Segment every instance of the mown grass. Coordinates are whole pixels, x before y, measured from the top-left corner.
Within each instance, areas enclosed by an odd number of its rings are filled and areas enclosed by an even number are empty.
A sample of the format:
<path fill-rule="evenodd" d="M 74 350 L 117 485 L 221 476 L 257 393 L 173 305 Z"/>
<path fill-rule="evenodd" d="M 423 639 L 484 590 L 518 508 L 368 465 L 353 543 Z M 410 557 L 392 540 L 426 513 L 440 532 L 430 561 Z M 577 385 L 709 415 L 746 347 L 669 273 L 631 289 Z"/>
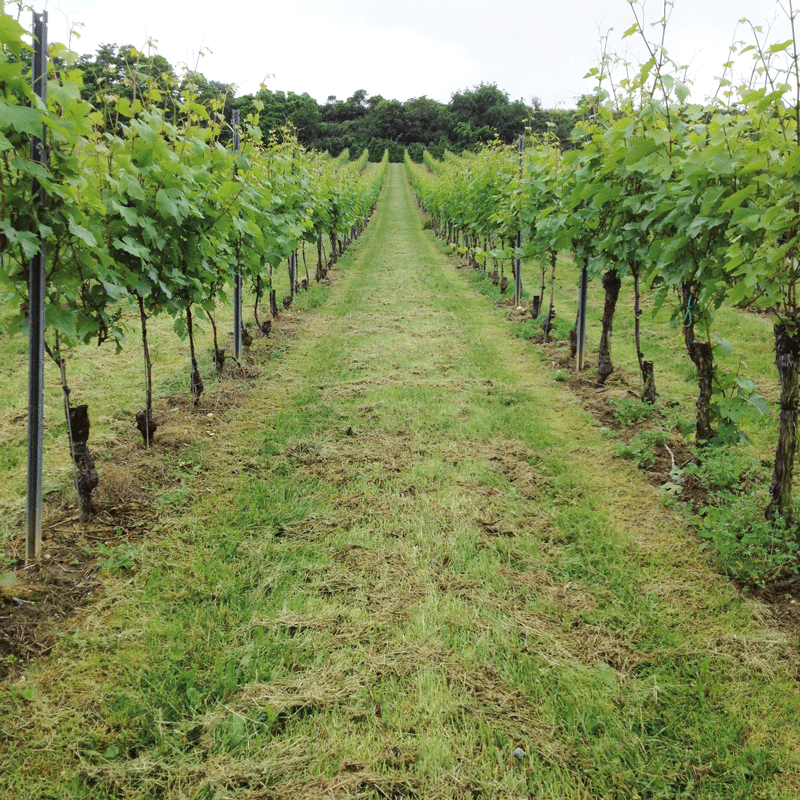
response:
<path fill-rule="evenodd" d="M 796 570 L 798 562 L 797 527 L 793 524 L 768 525 L 763 517 L 777 441 L 779 389 L 774 361 L 772 320 L 769 314 L 724 306 L 717 311 L 712 326 L 713 335 L 726 343 L 714 350 L 720 381 L 715 384 L 715 402 L 728 373 L 751 379 L 769 407 L 762 417 L 749 405 L 737 429 L 714 419 L 719 436 L 713 447 L 697 451 L 699 465 L 681 458 L 661 481 L 666 498 L 681 507 L 715 555 L 719 569 L 746 586 L 763 586 Z M 644 356 L 655 361 L 658 399 L 654 409 L 633 399 L 640 388 L 634 343 L 633 290 L 631 278 L 624 280 L 614 324 L 612 355 L 616 370 L 607 383 L 609 405 L 620 423 L 633 425 L 635 408 L 650 410 L 649 428 L 618 443 L 617 452 L 646 472 L 654 466 L 657 452 L 676 435 L 694 443 L 695 427 L 694 409 L 698 391 L 695 369 L 686 352 L 674 296 L 656 312 L 653 293 L 643 293 L 642 336 Z M 569 330 L 574 326 L 579 269 L 567 254 L 558 260 L 555 295 L 556 323 L 552 338 L 564 351 Z M 602 287 L 595 281 L 590 287 L 587 332 L 587 382 L 594 376 L 604 298 Z M 502 297 L 486 272 L 468 270 L 469 281 L 504 310 L 510 302 L 508 294 Z M 513 321 L 512 331 L 523 340 L 541 339 L 541 321 Z M 527 286 L 539 293 L 540 266 L 530 259 L 522 267 Z M 687 484 L 701 486 L 707 497 L 698 515 L 696 503 L 682 491 Z M 574 367 L 550 364 L 554 381 L 569 381 Z M 544 348 L 534 342 L 531 349 L 548 364 L 557 344 Z M 606 431 L 610 439 L 620 438 L 613 430 Z"/>
<path fill-rule="evenodd" d="M 706 564 L 692 537 L 629 465 L 613 458 L 614 447 L 488 306 L 442 259 L 440 244 L 420 229 L 400 169 L 392 169 L 380 209 L 322 308 L 309 317 L 299 340 L 211 442 L 199 442 L 187 481 L 192 497 L 164 509 L 161 534 L 140 541 L 133 568 L 121 567 L 94 608 L 66 630 L 55 653 L 0 693 L 0 787 L 13 798 L 459 798 L 792 798 L 799 794 L 797 644 L 770 626 L 766 610 L 745 600 Z"/>
<path fill-rule="evenodd" d="M 140 437 L 134 426 L 135 413 L 144 407 L 144 371 L 138 310 L 125 307 L 121 316 L 126 345 L 117 354 L 113 344 L 91 345 L 65 351 L 71 404 L 88 403 L 92 428 L 89 445 L 100 468 L 102 481 L 103 462 L 111 459 L 114 449 L 121 444 L 136 442 Z M 0 335 L 0 347 L 4 368 L 0 391 L 0 472 L 3 482 L 0 498 L 0 542 L 5 543 L 14 535 L 23 517 L 26 485 L 28 358 L 26 336 L 7 337 Z M 188 340 L 183 340 L 173 332 L 174 320 L 164 314 L 147 320 L 153 369 L 153 403 L 157 421 L 170 411 L 168 400 L 177 396 L 189 397 L 190 362 Z M 60 372 L 51 359 L 45 358 L 44 496 L 57 501 L 59 493 L 70 492 L 72 478 Z M 245 287 L 242 316 L 255 338 L 250 362 L 260 361 L 280 358 L 291 345 L 277 328 L 268 344 L 253 326 L 254 294 Z M 218 381 L 212 361 L 213 344 L 211 323 L 196 310 L 195 334 L 199 369 L 206 385 L 206 398 L 215 391 Z M 308 291 L 298 293 L 290 315 L 319 307 L 327 298 L 328 287 L 313 282 L 317 254 L 315 247 L 307 248 L 306 256 L 312 281 Z M 230 304 L 221 304 L 217 312 L 218 336 L 229 357 L 233 355 L 233 312 Z M 289 291 L 286 266 L 273 272 L 279 300 Z M 262 299 L 259 316 L 262 320 L 269 316 L 268 296 Z M 304 278 L 305 272 L 301 259 L 299 269 Z M 233 362 L 228 360 L 228 373 Z"/>
<path fill-rule="evenodd" d="M 715 313 L 711 328 L 713 335 L 729 342 L 733 349 L 728 355 L 722 347 L 715 348 L 715 359 L 721 369 L 755 381 L 756 389 L 772 406 L 771 413 L 757 419 L 743 421 L 742 430 L 751 441 L 756 458 L 766 458 L 773 454 L 777 437 L 777 404 L 780 393 L 774 359 L 774 345 L 771 315 L 724 306 Z M 673 422 L 684 430 L 688 439 L 693 435 L 694 406 L 697 396 L 696 370 L 689 358 L 683 341 L 677 295 L 672 294 L 660 309 L 654 305 L 654 294 L 642 287 L 642 349 L 645 359 L 654 360 L 656 384 L 662 404 L 673 407 Z M 612 343 L 612 359 L 617 370 L 636 388 L 639 369 L 634 340 L 634 312 L 633 279 L 628 277 L 623 279 L 615 316 Z M 580 267 L 569 254 L 561 254 L 557 261 L 554 301 L 556 313 L 553 339 L 566 338 L 575 323 Z M 604 299 L 603 289 L 599 281 L 591 281 L 588 294 L 587 335 L 587 361 L 590 376 L 595 368 L 600 338 Z M 531 295 L 541 293 L 541 264 L 534 258 L 523 261 L 523 295 L 526 307 L 530 307 Z M 511 289 L 503 296 L 492 283 L 489 274 L 493 268 L 490 262 L 488 272 L 479 271 L 470 274 L 470 280 L 479 291 L 498 303 L 514 298 Z M 528 320 L 518 325 L 515 332 L 525 340 L 541 334 L 541 322 Z M 550 295 L 550 271 L 548 263 L 547 269 L 545 314 Z"/>

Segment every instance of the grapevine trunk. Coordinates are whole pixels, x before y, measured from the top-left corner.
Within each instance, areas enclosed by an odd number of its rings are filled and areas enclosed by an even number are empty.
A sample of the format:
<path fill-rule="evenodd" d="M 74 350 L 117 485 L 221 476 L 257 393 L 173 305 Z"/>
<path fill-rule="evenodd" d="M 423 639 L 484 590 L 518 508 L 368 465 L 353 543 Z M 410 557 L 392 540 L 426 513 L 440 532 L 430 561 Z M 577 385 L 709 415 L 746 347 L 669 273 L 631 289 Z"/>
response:
<path fill-rule="evenodd" d="M 773 475 L 770 487 L 770 500 L 765 512 L 768 519 L 774 519 L 780 515 L 787 519 L 792 518 L 792 492 L 793 472 L 797 446 L 797 431 L 798 409 L 800 405 L 800 387 L 798 379 L 800 372 L 800 335 L 796 326 L 790 329 L 785 323 L 774 324 L 776 362 L 781 388 L 778 443 L 776 449 Z"/>

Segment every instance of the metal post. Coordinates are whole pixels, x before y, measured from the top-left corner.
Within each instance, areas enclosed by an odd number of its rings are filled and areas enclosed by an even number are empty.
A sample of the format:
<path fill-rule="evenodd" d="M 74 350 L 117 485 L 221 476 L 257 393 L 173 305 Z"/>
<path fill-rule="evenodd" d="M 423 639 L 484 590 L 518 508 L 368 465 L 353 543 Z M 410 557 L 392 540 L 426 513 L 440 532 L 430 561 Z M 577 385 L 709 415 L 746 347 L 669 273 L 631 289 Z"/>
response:
<path fill-rule="evenodd" d="M 576 363 L 578 372 L 582 371 L 584 367 L 585 357 L 586 333 L 587 302 L 588 286 L 588 256 L 584 260 L 584 265 L 581 273 L 579 297 L 579 304 L 577 326 L 577 358 Z"/>
<path fill-rule="evenodd" d="M 521 258 L 518 253 L 521 249 L 521 230 L 518 230 L 516 239 L 517 255 L 515 261 L 515 308 L 521 305 L 522 286 L 521 277 Z M 520 135 L 518 140 L 519 156 L 519 165 L 520 179 L 522 178 L 523 170 L 524 136 Z"/>
<path fill-rule="evenodd" d="M 234 358 L 239 361 L 242 344 L 242 274 L 240 256 L 240 244 L 237 240 L 236 250 L 237 254 L 237 262 L 234 286 Z M 232 118 L 234 133 L 234 148 L 237 158 L 240 151 L 240 111 L 236 108 L 232 113 Z M 234 166 L 234 176 L 238 175 L 238 166 Z"/>
<path fill-rule="evenodd" d="M 521 259 L 519 255 L 519 250 L 521 250 L 521 231 L 517 231 L 516 241 L 517 255 L 515 261 L 515 308 L 519 308 L 521 305 L 522 286 L 521 279 Z"/>
<path fill-rule="evenodd" d="M 26 560 L 35 561 L 41 559 L 42 519 L 42 493 L 44 369 L 45 289 L 45 270 L 46 246 L 42 238 L 39 251 L 29 262 L 29 389 L 28 412 L 28 447 L 26 517 Z M 34 54 L 32 69 L 33 92 L 46 104 L 47 90 L 47 11 L 40 14 L 33 12 Z M 32 161 L 43 164 L 47 162 L 43 127 L 42 138 L 32 137 L 31 154 Z M 44 191 L 37 179 L 31 181 L 32 202 L 43 206 L 45 201 Z"/>

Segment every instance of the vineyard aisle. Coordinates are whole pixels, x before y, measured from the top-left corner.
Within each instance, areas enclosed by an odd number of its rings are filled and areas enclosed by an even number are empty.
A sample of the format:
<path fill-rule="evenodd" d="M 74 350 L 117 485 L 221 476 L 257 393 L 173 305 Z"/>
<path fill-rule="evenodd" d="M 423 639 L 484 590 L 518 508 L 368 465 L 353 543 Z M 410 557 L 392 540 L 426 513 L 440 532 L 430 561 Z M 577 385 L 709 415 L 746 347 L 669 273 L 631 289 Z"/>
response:
<path fill-rule="evenodd" d="M 0 796 L 12 798 L 422 798 L 791 798 L 800 796 L 800 713 L 797 644 L 769 625 L 767 611 L 745 600 L 709 567 L 696 542 L 630 466 L 619 459 L 597 425 L 537 361 L 532 345 L 514 338 L 490 301 L 476 295 L 422 224 L 402 165 L 391 165 L 377 212 L 320 309 L 310 314 L 290 353 L 271 366 L 224 435 L 203 447 L 190 509 L 176 504 L 164 512 L 165 533 L 150 535 L 137 551 L 134 575 L 115 584 L 26 681 L 1 695 Z"/>

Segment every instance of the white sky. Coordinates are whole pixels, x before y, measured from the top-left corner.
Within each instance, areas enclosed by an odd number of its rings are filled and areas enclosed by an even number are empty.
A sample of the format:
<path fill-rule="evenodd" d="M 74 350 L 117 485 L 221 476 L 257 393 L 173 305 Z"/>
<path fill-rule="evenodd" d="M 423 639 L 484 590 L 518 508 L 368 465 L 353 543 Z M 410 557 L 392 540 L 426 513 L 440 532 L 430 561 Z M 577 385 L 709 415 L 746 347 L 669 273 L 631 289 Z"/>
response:
<path fill-rule="evenodd" d="M 643 51 L 638 38 L 621 39 L 634 20 L 629 0 L 263 0 L 216 2 L 209 0 L 33 0 L 36 11 L 49 10 L 49 41 L 68 41 L 70 26 L 81 35 L 71 43 L 75 51 L 93 54 L 101 43 L 128 44 L 143 48 L 148 39 L 155 40 L 158 52 L 173 64 L 199 69 L 207 78 L 237 85 L 237 94 L 255 92 L 262 81 L 272 90 L 307 92 L 322 103 L 332 94 L 343 100 L 359 89 L 391 99 L 405 100 L 423 95 L 447 103 L 453 93 L 484 82 L 495 83 L 514 100 L 538 97 L 545 108 L 574 108 L 576 97 L 594 86 L 582 77 L 599 61 L 601 33 L 609 33 L 609 48 L 640 64 Z M 667 32 L 666 48 L 677 62 L 690 65 L 689 74 L 695 83 L 691 98 L 698 102 L 714 90 L 733 39 L 751 39 L 747 28 L 736 25 L 743 16 L 766 29 L 770 43 L 789 38 L 787 17 L 780 7 L 791 0 L 675 0 Z M 645 22 L 661 19 L 664 0 L 644 0 Z M 749 56 L 741 58 L 742 71 L 751 69 Z"/>

